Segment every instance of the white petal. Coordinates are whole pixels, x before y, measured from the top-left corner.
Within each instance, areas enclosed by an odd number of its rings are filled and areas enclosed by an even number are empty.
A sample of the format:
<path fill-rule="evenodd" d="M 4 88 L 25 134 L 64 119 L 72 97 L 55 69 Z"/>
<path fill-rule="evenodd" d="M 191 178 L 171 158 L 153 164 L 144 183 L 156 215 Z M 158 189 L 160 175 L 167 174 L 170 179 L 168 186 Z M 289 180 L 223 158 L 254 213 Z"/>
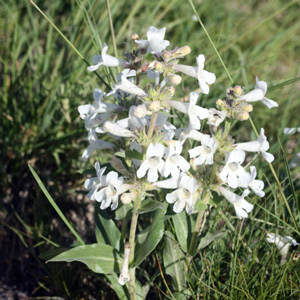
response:
<path fill-rule="evenodd" d="M 180 199 L 174 204 L 173 209 L 173 210 L 175 213 L 179 213 L 182 212 L 185 206 L 185 201 Z"/>
<path fill-rule="evenodd" d="M 264 158 L 265 158 L 267 162 L 271 163 L 274 159 L 274 155 L 273 155 L 270 153 L 262 151 L 262 154 Z"/>
<path fill-rule="evenodd" d="M 141 165 L 137 171 L 137 177 L 140 178 L 144 177 L 146 173 L 149 168 L 149 165 L 147 160 L 145 160 Z"/>
<path fill-rule="evenodd" d="M 276 107 L 278 107 L 278 103 L 272 100 L 265 97 L 261 100 L 262 103 L 270 109 Z"/>
<path fill-rule="evenodd" d="M 156 168 L 149 168 L 148 173 L 148 174 L 147 178 L 149 182 L 156 182 L 158 179 L 158 172 Z"/>
<path fill-rule="evenodd" d="M 196 58 L 198 67 L 201 71 L 202 70 L 204 69 L 205 57 L 202 53 L 201 55 L 200 55 Z"/>
<path fill-rule="evenodd" d="M 266 94 L 267 90 L 267 83 L 264 81 L 259 81 L 258 77 L 256 77 L 256 80 L 255 89 L 260 89 L 262 90 L 264 95 Z"/>
<path fill-rule="evenodd" d="M 240 100 L 245 100 L 243 101 L 251 102 L 258 101 L 263 99 L 264 95 L 263 91 L 260 89 L 255 89 L 246 94 L 241 97 L 240 96 Z"/>
<path fill-rule="evenodd" d="M 174 191 L 173 192 L 166 195 L 166 200 L 167 202 L 172 204 L 173 203 L 177 200 L 177 191 L 178 190 Z"/>
<path fill-rule="evenodd" d="M 203 70 L 202 72 L 202 76 L 204 76 L 204 78 L 208 85 L 209 84 L 213 84 L 216 80 L 216 75 L 214 73 Z"/>

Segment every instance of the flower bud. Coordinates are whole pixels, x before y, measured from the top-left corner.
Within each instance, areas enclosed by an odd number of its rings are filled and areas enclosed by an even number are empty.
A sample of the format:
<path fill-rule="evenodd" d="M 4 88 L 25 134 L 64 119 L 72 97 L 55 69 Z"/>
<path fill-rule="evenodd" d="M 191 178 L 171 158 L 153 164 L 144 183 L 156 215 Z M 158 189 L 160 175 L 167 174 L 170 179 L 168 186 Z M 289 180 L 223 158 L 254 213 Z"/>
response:
<path fill-rule="evenodd" d="M 149 106 L 149 110 L 150 110 L 154 112 L 158 111 L 160 108 L 160 101 L 157 100 L 152 102 L 151 103 Z"/>
<path fill-rule="evenodd" d="M 139 35 L 136 33 L 134 33 L 131 37 L 132 40 L 134 41 L 139 39 Z"/>
<path fill-rule="evenodd" d="M 243 88 L 240 86 L 235 86 L 233 91 L 235 96 L 238 97 L 240 97 L 241 96 L 243 92 Z"/>
<path fill-rule="evenodd" d="M 157 71 L 162 72 L 164 68 L 164 65 L 160 62 L 156 62 L 154 66 Z"/>
<path fill-rule="evenodd" d="M 238 112 L 236 117 L 239 121 L 243 121 L 249 119 L 249 115 L 248 112 Z"/>
<path fill-rule="evenodd" d="M 241 110 L 245 112 L 249 112 L 253 111 L 253 106 L 250 104 L 245 104 L 247 105 L 243 105 Z"/>
<path fill-rule="evenodd" d="M 134 194 L 130 192 L 131 193 L 123 193 L 120 198 L 120 199 L 123 204 L 127 204 L 131 202 L 134 198 Z"/>
<path fill-rule="evenodd" d="M 226 92 L 227 95 L 229 96 L 234 94 L 234 89 L 231 87 L 229 87 Z"/>
<path fill-rule="evenodd" d="M 221 109 L 225 107 L 226 105 L 223 100 L 219 99 L 216 101 L 217 108 L 218 107 Z"/>
<path fill-rule="evenodd" d="M 168 76 L 167 79 L 170 85 L 175 86 L 181 83 L 181 79 L 182 79 L 180 75 L 172 74 Z"/>
<path fill-rule="evenodd" d="M 141 104 L 143 105 L 140 105 L 134 108 L 133 111 L 133 115 L 138 118 L 140 118 L 144 117 L 147 113 L 148 112 L 147 108 L 145 104 Z"/>
<path fill-rule="evenodd" d="M 172 56 L 170 52 L 166 52 L 162 54 L 162 56 L 165 60 L 169 60 L 171 57 Z"/>
<path fill-rule="evenodd" d="M 188 46 L 184 46 L 176 50 L 173 54 L 174 57 L 181 57 L 187 55 L 191 53 L 191 48 L 187 45 Z"/>

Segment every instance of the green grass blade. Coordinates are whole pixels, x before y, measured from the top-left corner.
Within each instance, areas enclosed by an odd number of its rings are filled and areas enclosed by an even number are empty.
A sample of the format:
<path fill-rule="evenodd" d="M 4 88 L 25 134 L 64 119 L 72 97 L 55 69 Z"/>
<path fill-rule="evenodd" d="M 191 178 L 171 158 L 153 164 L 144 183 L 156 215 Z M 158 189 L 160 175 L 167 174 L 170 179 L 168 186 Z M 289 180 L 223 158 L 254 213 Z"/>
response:
<path fill-rule="evenodd" d="M 53 199 L 49 193 L 38 175 L 33 168 L 29 165 L 28 165 L 30 170 L 39 186 L 47 198 L 50 203 L 63 221 L 67 226 L 76 238 L 81 245 L 83 245 L 85 244 L 81 238 L 72 226 L 65 217 L 64 215 Z"/>

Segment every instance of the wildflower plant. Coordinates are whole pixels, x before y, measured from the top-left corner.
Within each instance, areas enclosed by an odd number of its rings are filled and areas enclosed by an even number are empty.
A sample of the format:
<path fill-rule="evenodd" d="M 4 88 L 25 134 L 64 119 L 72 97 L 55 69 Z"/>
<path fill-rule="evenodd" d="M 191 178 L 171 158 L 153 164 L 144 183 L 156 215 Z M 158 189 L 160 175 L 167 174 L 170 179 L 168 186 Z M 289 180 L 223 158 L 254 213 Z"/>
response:
<path fill-rule="evenodd" d="M 205 55 L 201 54 L 195 57 L 195 66 L 184 65 L 184 58 L 192 52 L 189 46 L 174 47 L 166 38 L 166 28 L 158 29 L 150 25 L 147 34 L 147 39 L 141 39 L 135 33 L 121 59 L 108 55 L 110 48 L 104 42 L 101 55 L 95 55 L 87 71 L 92 72 L 103 67 L 122 68 L 115 83 L 107 93 L 96 87 L 93 93 L 94 102 L 79 106 L 78 111 L 86 129 L 89 145 L 82 153 L 82 160 L 90 160 L 96 157 L 101 157 L 102 162 L 95 161 L 95 175 L 87 178 L 84 185 L 89 199 L 95 202 L 97 222 L 101 224 L 96 230 L 97 244 L 75 247 L 56 256 L 50 261 L 81 261 L 95 272 L 105 274 L 119 294 L 121 285 L 129 289 L 130 299 L 143 298 L 141 281 L 136 275 L 136 270 L 163 239 L 163 262 L 167 273 L 176 281 L 174 266 L 186 274 L 186 264 L 182 262 L 194 256 L 199 248 L 199 236 L 205 221 L 204 214 L 210 209 L 216 208 L 225 200 L 233 209 L 238 219 L 248 218 L 254 208 L 250 198 L 254 196 L 264 197 L 264 181 L 257 179 L 258 169 L 251 163 L 257 156 L 271 163 L 275 157 L 269 152 L 269 143 L 262 127 L 256 141 L 238 141 L 232 134 L 232 122 L 242 122 L 249 119 L 255 103 L 259 101 L 269 109 L 279 106 L 276 102 L 265 97 L 267 92 L 267 83 L 256 78 L 256 82 L 253 90 L 246 92 L 242 86 L 229 87 L 224 93 L 224 99 L 216 99 L 214 107 L 203 107 L 199 105 L 199 98 L 202 93 L 208 95 L 216 82 L 216 76 L 205 64 Z M 194 220 L 191 237 L 184 240 L 178 226 L 174 225 L 176 237 L 164 229 L 166 220 L 171 219 L 175 222 L 177 216 L 184 215 Z M 177 96 L 177 87 L 187 76 L 194 78 L 199 85 L 199 89 L 190 92 L 186 100 Z M 151 224 L 140 222 L 139 215 L 148 213 Z M 180 292 L 186 288 L 187 276 L 176 289 Z M 176 249 L 176 257 L 171 259 L 166 249 Z M 149 279 L 151 275 L 144 267 L 145 277 Z M 176 121 L 177 116 L 182 122 L 180 127 Z M 104 210 L 109 210 L 110 220 Z"/>

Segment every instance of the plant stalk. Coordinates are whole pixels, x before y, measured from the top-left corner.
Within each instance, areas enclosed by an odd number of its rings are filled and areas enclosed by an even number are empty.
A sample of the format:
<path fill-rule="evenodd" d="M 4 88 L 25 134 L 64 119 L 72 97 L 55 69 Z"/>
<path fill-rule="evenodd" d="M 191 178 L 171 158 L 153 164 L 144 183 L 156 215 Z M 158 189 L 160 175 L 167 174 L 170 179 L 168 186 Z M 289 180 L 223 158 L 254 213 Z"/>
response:
<path fill-rule="evenodd" d="M 194 253 L 196 249 L 197 242 L 201 232 L 200 231 L 200 230 L 202 226 L 202 222 L 204 218 L 203 218 L 205 211 L 204 209 L 203 211 L 199 212 L 197 218 L 194 230 L 192 237 L 191 242 L 189 249 L 189 251 L 190 255 L 194 255 Z"/>
<path fill-rule="evenodd" d="M 129 265 L 132 265 L 134 262 L 134 258 L 135 238 L 136 234 L 137 222 L 139 214 L 138 210 L 139 210 L 141 203 L 141 197 L 138 197 L 134 203 L 134 207 L 131 222 L 129 237 L 129 242 L 130 252 L 129 261 Z M 132 300 L 136 300 L 135 278 L 135 266 L 134 268 L 130 268 L 129 272 L 130 278 L 129 285 L 129 289 L 130 299 Z"/>
<path fill-rule="evenodd" d="M 150 125 L 148 132 L 148 138 L 151 138 L 153 134 L 157 118 L 158 114 L 158 112 L 154 112 L 152 116 L 151 122 Z"/>

